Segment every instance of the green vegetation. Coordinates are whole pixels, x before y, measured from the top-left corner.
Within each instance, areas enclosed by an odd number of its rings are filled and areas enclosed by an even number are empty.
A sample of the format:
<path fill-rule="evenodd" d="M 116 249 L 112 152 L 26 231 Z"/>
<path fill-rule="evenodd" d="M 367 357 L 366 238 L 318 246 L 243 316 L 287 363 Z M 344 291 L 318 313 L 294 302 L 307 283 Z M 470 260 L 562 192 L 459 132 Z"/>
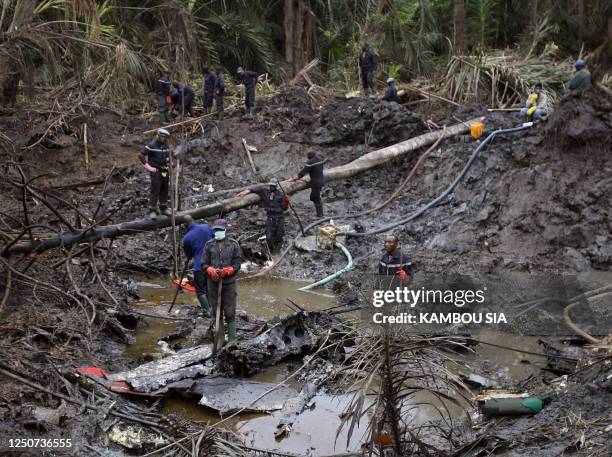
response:
<path fill-rule="evenodd" d="M 1 98 L 11 100 L 20 81 L 27 95 L 36 87 L 69 87 L 97 97 L 103 102 L 124 101 L 128 92 L 147 93 L 162 67 L 170 68 L 177 78 L 199 75 L 203 64 L 223 65 L 231 75 L 239 64 L 270 74 L 275 81 L 287 80 L 314 57 L 319 58 L 325 81 L 344 89 L 355 89 L 358 84 L 357 56 L 362 43 L 367 40 L 380 58 L 375 79 L 380 83 L 392 72 L 402 81 L 421 76 L 431 77 L 446 74 L 447 93 L 457 100 L 465 101 L 481 95 L 479 91 L 503 90 L 496 80 L 482 88 L 483 80 L 470 84 L 463 82 L 466 65 L 478 66 L 484 70 L 536 59 L 547 64 L 586 55 L 603 76 L 610 68 L 612 40 L 612 7 L 610 1 L 528 0 L 152 0 L 145 1 L 92 0 L 3 0 L 0 20 L 0 64 L 10 70 L 0 76 Z M 515 73 L 512 90 L 524 90 L 522 82 L 530 84 L 533 79 Z M 510 50 L 512 61 L 495 62 L 500 49 Z"/>

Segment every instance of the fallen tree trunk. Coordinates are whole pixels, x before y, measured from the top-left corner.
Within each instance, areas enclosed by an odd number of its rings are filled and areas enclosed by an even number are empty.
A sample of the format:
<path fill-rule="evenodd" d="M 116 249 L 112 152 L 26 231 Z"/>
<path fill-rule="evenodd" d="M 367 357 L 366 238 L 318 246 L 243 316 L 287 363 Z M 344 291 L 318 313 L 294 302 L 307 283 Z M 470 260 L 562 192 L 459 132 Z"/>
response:
<path fill-rule="evenodd" d="M 121 236 L 132 235 L 145 231 L 149 231 L 171 226 L 172 222 L 171 218 L 160 218 L 155 220 L 147 219 L 142 219 L 116 224 L 72 231 L 57 237 L 36 241 L 32 243 L 16 244 L 9 249 L 4 251 L 4 256 L 17 253 L 42 252 L 49 249 L 60 247 L 67 247 L 76 243 L 89 242 Z M 440 138 L 446 138 L 467 132 L 471 123 L 484 119 L 476 118 L 468 121 L 450 126 L 443 130 L 427 133 L 393 145 L 370 152 L 347 164 L 332 168 L 325 171 L 325 178 L 327 182 L 342 179 L 354 176 L 374 168 L 402 155 L 433 143 Z M 209 217 L 230 212 L 256 204 L 259 200 L 259 196 L 250 194 L 244 197 L 227 199 L 195 209 L 185 211 L 177 214 L 176 223 L 183 223 L 185 215 L 189 215 L 196 219 Z M 306 177 L 296 182 L 283 181 L 282 186 L 288 195 L 310 187 L 310 178 Z"/>

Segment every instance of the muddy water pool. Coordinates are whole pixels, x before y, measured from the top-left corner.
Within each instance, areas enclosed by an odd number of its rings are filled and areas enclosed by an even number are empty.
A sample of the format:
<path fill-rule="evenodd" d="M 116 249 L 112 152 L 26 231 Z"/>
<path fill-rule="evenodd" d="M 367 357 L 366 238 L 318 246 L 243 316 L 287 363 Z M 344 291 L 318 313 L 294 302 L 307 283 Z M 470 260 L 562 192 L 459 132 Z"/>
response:
<path fill-rule="evenodd" d="M 225 422 L 225 426 L 242 435 L 246 444 L 254 447 L 306 455 L 325 455 L 355 450 L 367 439 L 365 433 L 367 418 L 363 418 L 353 435 L 351 442 L 347 445 L 347 427 L 338 432 L 342 414 L 352 397 L 348 395 L 332 395 L 320 391 L 314 398 L 312 407 L 295 418 L 291 433 L 281 440 L 275 439 L 274 433 L 282 416 L 280 410 L 267 414 L 242 414 Z M 291 314 L 287 297 L 308 311 L 320 310 L 336 306 L 336 297 L 327 293 L 297 291 L 307 283 L 277 277 L 243 279 L 239 283 L 238 308 L 244 310 L 248 315 L 264 319 Z M 493 386 L 502 386 L 510 380 L 521 380 L 538 371 L 545 364 L 542 357 L 480 344 L 472 353 L 455 357 L 462 365 L 455 371 L 467 377 L 474 373 L 482 374 L 484 360 L 486 369 L 485 380 Z M 184 318 L 189 307 L 197 308 L 197 301 L 194 294 L 180 293 L 171 315 L 166 314 L 175 292 L 167 278 L 139 278 L 139 299 L 133 305 L 135 309 L 143 312 Z M 125 350 L 125 357 L 141 361 L 143 355 L 160 357 L 163 351 L 157 341 L 177 329 L 177 321 L 144 317 L 136 332 L 136 341 Z M 176 396 L 164 399 L 162 409 L 164 413 L 175 413 L 199 422 L 214 424 L 221 419 L 216 411 L 197 405 L 195 401 Z M 483 341 L 535 352 L 542 352 L 536 338 L 501 334 L 483 331 L 474 337 Z M 302 364 L 302 360 L 292 360 L 266 369 L 250 379 L 258 381 L 276 383 L 281 382 Z M 414 404 L 421 404 L 412 410 L 413 426 L 441 418 L 435 407 L 425 404 L 435 400 L 425 394 L 414 397 Z M 447 403 L 453 419 L 462 415 L 462 408 Z M 287 384 L 299 392 L 302 386 L 294 379 Z"/>

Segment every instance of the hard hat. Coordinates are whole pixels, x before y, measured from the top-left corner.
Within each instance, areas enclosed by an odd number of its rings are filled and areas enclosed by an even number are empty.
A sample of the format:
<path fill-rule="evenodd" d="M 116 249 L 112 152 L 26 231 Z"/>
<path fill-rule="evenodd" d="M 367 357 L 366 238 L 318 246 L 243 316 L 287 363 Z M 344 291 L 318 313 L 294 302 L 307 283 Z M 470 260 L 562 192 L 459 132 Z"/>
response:
<path fill-rule="evenodd" d="M 586 67 L 586 62 L 582 59 L 577 59 L 574 65 L 575 68 L 580 69 Z"/>
<path fill-rule="evenodd" d="M 392 77 L 389 77 L 386 81 L 387 83 L 391 83 L 395 81 L 396 80 Z"/>
<path fill-rule="evenodd" d="M 277 187 L 278 183 L 277 185 L 277 182 L 273 181 L 269 181 L 271 182 L 268 182 L 268 186 L 273 187 L 271 186 L 276 187 Z"/>
<path fill-rule="evenodd" d="M 227 223 L 225 219 L 218 219 L 214 221 L 212 228 L 214 230 L 226 230 L 227 228 Z"/>
<path fill-rule="evenodd" d="M 158 133 L 159 136 L 169 136 L 171 135 L 169 131 L 168 130 L 164 128 L 160 128 L 157 133 Z"/>

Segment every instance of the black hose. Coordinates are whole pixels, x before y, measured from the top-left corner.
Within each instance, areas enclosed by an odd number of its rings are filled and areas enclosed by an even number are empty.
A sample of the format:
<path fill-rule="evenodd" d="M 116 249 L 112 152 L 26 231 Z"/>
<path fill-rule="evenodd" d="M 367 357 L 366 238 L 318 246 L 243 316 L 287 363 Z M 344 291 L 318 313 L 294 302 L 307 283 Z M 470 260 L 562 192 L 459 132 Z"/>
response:
<path fill-rule="evenodd" d="M 504 133 L 512 133 L 530 128 L 534 123 L 525 123 L 519 127 L 505 129 L 498 129 L 489 134 L 476 148 L 465 166 L 457 177 L 446 190 L 433 200 L 410 215 L 404 218 L 387 225 L 381 227 L 367 232 L 341 232 L 336 235 L 340 236 L 344 235 L 348 237 L 362 237 L 379 234 L 390 230 L 398 226 L 403 225 L 420 216 L 429 209 L 442 201 L 446 196 L 452 192 L 457 185 L 463 178 L 485 145 L 491 141 L 496 135 Z"/>

